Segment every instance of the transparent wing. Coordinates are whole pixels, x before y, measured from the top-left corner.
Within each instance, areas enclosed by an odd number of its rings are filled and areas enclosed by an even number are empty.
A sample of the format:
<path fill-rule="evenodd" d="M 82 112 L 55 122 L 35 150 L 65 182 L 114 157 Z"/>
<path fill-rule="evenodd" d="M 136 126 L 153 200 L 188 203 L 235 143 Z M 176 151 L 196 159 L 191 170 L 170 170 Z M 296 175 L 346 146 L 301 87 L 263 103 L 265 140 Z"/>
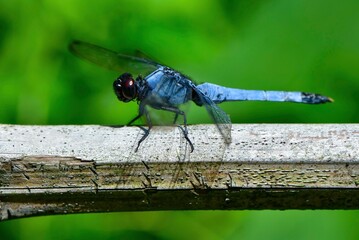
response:
<path fill-rule="evenodd" d="M 105 68 L 122 73 L 127 72 L 134 74 L 142 73 L 143 74 L 151 72 L 157 69 L 160 65 L 152 60 L 121 54 L 111 50 L 106 49 L 102 47 L 81 41 L 76 40 L 69 44 L 69 50 L 76 56 L 83 59 Z"/>
<path fill-rule="evenodd" d="M 210 98 L 203 94 L 201 90 L 197 88 L 193 83 L 192 87 L 195 92 L 196 92 L 201 103 L 203 104 L 213 121 L 216 125 L 219 131 L 227 144 L 231 144 L 231 121 L 229 116 L 210 99 Z"/>

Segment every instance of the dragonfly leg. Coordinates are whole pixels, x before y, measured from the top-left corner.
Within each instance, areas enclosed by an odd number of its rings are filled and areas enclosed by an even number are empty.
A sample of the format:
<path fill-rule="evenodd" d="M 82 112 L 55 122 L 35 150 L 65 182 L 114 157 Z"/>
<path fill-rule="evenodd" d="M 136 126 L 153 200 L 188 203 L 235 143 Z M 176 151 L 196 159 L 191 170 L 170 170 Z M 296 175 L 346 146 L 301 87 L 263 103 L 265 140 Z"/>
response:
<path fill-rule="evenodd" d="M 130 126 L 137 120 L 141 117 L 142 117 L 143 113 L 138 114 L 135 118 L 134 118 L 127 124 L 126 125 L 126 126 Z"/>
<path fill-rule="evenodd" d="M 186 140 L 189 144 L 191 148 L 191 152 L 193 152 L 194 148 L 194 147 L 191 141 L 188 136 L 187 122 L 186 118 L 186 114 L 184 112 L 177 108 L 173 107 L 162 107 L 159 109 L 163 110 L 173 112 L 176 114 L 174 120 L 174 124 L 177 121 L 178 115 L 182 115 L 183 116 L 184 128 L 179 125 L 178 126 L 182 131 Z"/>
<path fill-rule="evenodd" d="M 174 119 L 173 124 L 175 124 L 177 122 L 178 116 L 180 114 L 176 113 Z"/>
<path fill-rule="evenodd" d="M 145 115 L 148 127 L 147 129 L 142 126 L 138 126 L 144 131 L 144 134 L 138 142 L 137 146 L 135 150 L 135 152 L 137 152 L 140 145 L 148 136 L 152 127 L 152 123 L 149 116 L 148 112 L 145 109 L 144 111 L 144 115 Z"/>
<path fill-rule="evenodd" d="M 140 129 L 144 131 L 144 134 L 138 142 L 135 151 L 136 153 L 138 150 L 140 145 L 148 136 L 152 127 L 152 123 L 149 115 L 147 111 L 144 106 L 140 106 L 139 114 L 127 124 L 127 126 L 131 126 L 134 122 L 144 115 L 145 115 L 146 119 L 146 121 L 148 126 L 147 130 L 146 128 L 142 126 L 138 126 Z"/>

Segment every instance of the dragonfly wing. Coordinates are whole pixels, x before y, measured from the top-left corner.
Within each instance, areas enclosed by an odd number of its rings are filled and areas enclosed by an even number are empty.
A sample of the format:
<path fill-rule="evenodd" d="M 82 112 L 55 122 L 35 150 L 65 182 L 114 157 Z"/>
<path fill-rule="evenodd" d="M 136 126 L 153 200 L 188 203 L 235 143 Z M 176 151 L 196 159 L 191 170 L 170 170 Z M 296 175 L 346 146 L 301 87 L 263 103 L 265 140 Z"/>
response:
<path fill-rule="evenodd" d="M 69 45 L 69 49 L 72 53 L 78 57 L 100 66 L 108 69 L 122 73 L 125 72 L 130 72 L 133 74 L 145 74 L 153 71 L 157 69 L 160 65 L 152 60 L 121 54 L 111 50 L 92 44 L 76 40 Z"/>
<path fill-rule="evenodd" d="M 200 101 L 205 107 L 210 116 L 216 125 L 219 131 L 227 144 L 231 144 L 231 121 L 229 116 L 219 107 L 208 97 L 202 93 L 203 92 L 199 89 L 193 84 L 192 88 L 196 93 L 197 94 Z"/>

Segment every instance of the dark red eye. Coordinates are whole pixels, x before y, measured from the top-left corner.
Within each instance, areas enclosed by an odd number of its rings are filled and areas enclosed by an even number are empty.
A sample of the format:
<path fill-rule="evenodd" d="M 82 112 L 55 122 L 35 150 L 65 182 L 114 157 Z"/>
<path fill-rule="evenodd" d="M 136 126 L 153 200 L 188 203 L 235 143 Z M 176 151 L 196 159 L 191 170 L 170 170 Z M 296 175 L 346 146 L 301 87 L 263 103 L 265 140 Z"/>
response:
<path fill-rule="evenodd" d="M 126 79 L 122 84 L 122 92 L 124 97 L 132 100 L 135 96 L 136 95 L 135 88 L 134 80 L 132 78 L 130 79 Z"/>
<path fill-rule="evenodd" d="M 124 102 L 128 102 L 136 98 L 137 94 L 137 90 L 135 82 L 131 74 L 127 73 L 124 73 L 118 78 L 114 81 L 113 85 L 115 93 L 119 100 Z"/>

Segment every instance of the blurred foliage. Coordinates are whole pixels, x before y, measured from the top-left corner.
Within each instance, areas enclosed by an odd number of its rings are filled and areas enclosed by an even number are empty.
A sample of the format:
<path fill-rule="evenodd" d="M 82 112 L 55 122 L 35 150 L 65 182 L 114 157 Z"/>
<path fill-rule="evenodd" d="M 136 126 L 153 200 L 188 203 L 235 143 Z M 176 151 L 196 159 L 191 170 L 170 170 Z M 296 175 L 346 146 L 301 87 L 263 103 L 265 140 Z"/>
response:
<path fill-rule="evenodd" d="M 186 0 L 168 1 L 152 0 L 132 1 L 128 0 L 98 1 L 75 0 L 52 1 L 0 0 L 0 123 L 10 124 L 126 124 L 137 112 L 137 103 L 125 104 L 119 103 L 112 92 L 112 82 L 119 73 L 110 72 L 77 59 L 68 52 L 67 46 L 74 38 L 97 44 L 117 51 L 128 52 L 138 49 L 157 60 L 183 72 L 198 82 L 211 82 L 237 88 L 276 90 L 297 90 L 321 93 L 333 97 L 336 103 L 314 106 L 286 103 L 269 103 L 257 102 L 225 103 L 220 106 L 230 114 L 234 123 L 288 122 L 309 123 L 357 123 L 359 118 L 359 103 L 357 93 L 359 89 L 359 2 L 355 0 L 338 1 L 332 0 L 303 0 L 299 1 L 271 0 L 266 1 L 242 0 L 237 1 L 203 0 L 192 1 Z M 358 211 L 213 211 L 117 213 L 42 217 L 18 220 L 0 223 L 0 239 L 27 239 L 35 236 L 39 239 L 86 239 L 90 238 L 113 239 L 181 239 L 190 237 L 200 239 L 277 239 L 281 238 L 294 239 L 358 239 Z M 188 119 L 190 123 L 210 122 L 204 116 L 204 110 L 193 105 L 189 109 Z"/>

